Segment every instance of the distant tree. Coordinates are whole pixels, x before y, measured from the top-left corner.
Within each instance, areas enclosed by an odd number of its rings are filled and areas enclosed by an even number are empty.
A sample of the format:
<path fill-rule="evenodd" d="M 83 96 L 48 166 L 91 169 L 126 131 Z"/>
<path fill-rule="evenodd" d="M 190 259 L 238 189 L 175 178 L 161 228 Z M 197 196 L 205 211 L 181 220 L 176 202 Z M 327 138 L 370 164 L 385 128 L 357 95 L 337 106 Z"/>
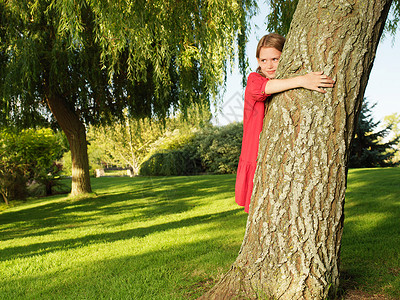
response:
<path fill-rule="evenodd" d="M 350 148 L 349 167 L 353 168 L 368 167 L 383 167 L 394 166 L 392 159 L 395 154 L 395 149 L 392 147 L 397 144 L 400 138 L 395 138 L 392 140 L 385 142 L 383 140 L 390 132 L 391 128 L 390 124 L 383 129 L 378 131 L 376 130 L 381 121 L 375 122 L 373 120 L 371 111 L 376 105 L 377 103 L 370 105 L 368 101 L 364 99 L 359 116 L 354 138 Z"/>
<path fill-rule="evenodd" d="M 395 113 L 384 117 L 384 124 L 386 127 L 391 126 L 391 129 L 395 136 L 400 136 L 400 115 L 399 113 Z"/>
<path fill-rule="evenodd" d="M 393 134 L 393 137 L 400 137 L 400 115 L 399 113 L 395 113 L 391 115 L 389 115 L 384 117 L 384 126 L 389 127 L 389 125 Z M 400 139 L 398 142 L 394 147 L 397 150 L 393 158 L 393 162 L 400 163 Z"/>
<path fill-rule="evenodd" d="M 89 161 L 92 161 L 91 153 L 95 155 L 103 162 L 122 167 L 128 167 L 132 170 L 134 175 L 138 175 L 141 164 L 146 157 L 148 158 L 154 150 L 180 148 L 180 142 L 185 141 L 185 135 L 191 135 L 191 131 L 204 126 L 210 126 L 211 113 L 200 108 L 192 107 L 188 111 L 187 117 L 180 113 L 162 120 L 152 120 L 149 118 L 137 119 L 126 116 L 120 121 L 108 125 L 88 126 L 89 156 Z M 178 135 L 179 139 L 170 139 L 170 135 Z"/>
<path fill-rule="evenodd" d="M 86 135 L 87 124 L 110 123 L 123 118 L 123 110 L 127 109 L 129 116 L 137 118 L 152 117 L 163 119 L 174 110 L 184 111 L 194 103 L 202 103 L 207 110 L 226 78 L 228 62 L 239 56 L 240 66 L 244 73 L 246 65 L 244 48 L 246 39 L 248 17 L 253 14 L 256 4 L 254 0 L 185 1 L 163 0 L 141 1 L 63 1 L 47 0 L 10 1 L 0 0 L 0 126 L 18 125 L 22 127 L 31 127 L 55 119 L 64 132 L 69 142 L 72 159 L 72 195 L 91 192 Z"/>

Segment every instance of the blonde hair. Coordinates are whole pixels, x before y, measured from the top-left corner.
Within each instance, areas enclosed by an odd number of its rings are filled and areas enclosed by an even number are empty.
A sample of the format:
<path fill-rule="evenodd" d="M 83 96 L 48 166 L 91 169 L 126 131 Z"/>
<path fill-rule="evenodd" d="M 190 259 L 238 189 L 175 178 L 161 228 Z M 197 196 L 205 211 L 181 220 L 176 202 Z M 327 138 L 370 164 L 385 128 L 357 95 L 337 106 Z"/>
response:
<path fill-rule="evenodd" d="M 257 46 L 256 53 L 256 58 L 259 58 L 260 54 L 261 48 L 265 47 L 266 48 L 274 48 L 282 53 L 286 38 L 276 33 L 271 33 L 262 37 L 259 42 Z M 257 72 L 265 77 L 265 75 L 261 72 L 261 68 L 259 67 L 258 66 L 257 71 Z"/>

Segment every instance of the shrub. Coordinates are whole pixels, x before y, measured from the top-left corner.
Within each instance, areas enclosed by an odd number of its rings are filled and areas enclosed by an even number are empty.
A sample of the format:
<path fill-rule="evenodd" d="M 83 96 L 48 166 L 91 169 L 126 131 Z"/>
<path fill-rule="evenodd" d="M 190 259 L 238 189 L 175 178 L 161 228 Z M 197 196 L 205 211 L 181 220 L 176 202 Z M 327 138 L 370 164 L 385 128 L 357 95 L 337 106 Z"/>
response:
<path fill-rule="evenodd" d="M 178 134 L 174 134 L 175 140 L 170 137 L 168 141 L 169 149 L 158 149 L 146 160 L 141 164 L 140 175 L 191 175 L 206 172 L 206 173 L 223 174 L 236 172 L 240 154 L 243 128 L 242 123 L 234 123 L 221 127 L 206 127 L 199 131 L 193 132 L 190 137 L 187 133 L 182 135 Z"/>
<path fill-rule="evenodd" d="M 206 172 L 217 174 L 228 174 L 236 173 L 240 155 L 243 129 L 242 123 L 233 123 L 222 127 L 214 127 L 208 130 L 206 130 L 196 137 L 196 144 L 198 142 L 197 151 Z"/>
<path fill-rule="evenodd" d="M 27 183 L 35 181 L 45 185 L 47 193 L 51 193 L 51 187 L 54 186 L 54 180 L 59 171 L 59 166 L 55 167 L 54 162 L 61 157 L 64 150 L 60 137 L 50 129 L 41 129 L 37 130 L 33 129 L 24 130 L 19 133 L 4 129 L 0 131 L 0 190 L 5 202 L 14 199 L 24 199 L 27 195 Z"/>
<path fill-rule="evenodd" d="M 166 150 L 163 152 L 158 152 L 154 154 L 141 165 L 140 174 L 147 176 L 153 175 L 154 176 L 167 176 L 188 175 L 197 174 L 202 172 L 201 163 L 194 158 L 192 153 L 186 149 L 179 150 Z"/>
<path fill-rule="evenodd" d="M 27 189 L 26 182 L 27 184 L 27 179 L 22 162 L 18 161 L 13 161 L 13 159 L 6 160 L 2 156 L 0 163 L 0 193 L 2 196 L 5 203 L 8 204 L 10 200 L 15 199 L 19 199 L 24 200 L 27 195 Z"/>

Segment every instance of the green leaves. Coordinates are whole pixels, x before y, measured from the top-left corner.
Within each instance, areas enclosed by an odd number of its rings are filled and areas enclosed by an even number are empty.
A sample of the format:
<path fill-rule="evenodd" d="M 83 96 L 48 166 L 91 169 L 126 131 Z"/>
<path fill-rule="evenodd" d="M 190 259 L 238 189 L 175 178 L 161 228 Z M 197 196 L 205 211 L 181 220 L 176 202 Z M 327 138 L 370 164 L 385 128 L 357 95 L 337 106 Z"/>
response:
<path fill-rule="evenodd" d="M 274 0 L 268 0 L 271 10 L 267 17 L 267 28 L 269 31 L 278 33 L 284 36 L 286 36 L 289 31 L 290 25 L 299 0 L 288 0 L 284 1 Z"/>
<path fill-rule="evenodd" d="M 400 0 L 394 0 L 392 3 L 388 18 L 385 25 L 385 32 L 387 32 L 393 36 L 395 36 L 396 32 L 399 29 L 398 24 L 400 20 Z"/>
<path fill-rule="evenodd" d="M 6 203 L 12 199 L 22 199 L 26 197 L 27 193 L 27 183 L 29 180 L 44 181 L 48 182 L 56 170 L 54 168 L 54 162 L 61 157 L 64 149 L 60 137 L 49 129 L 40 129 L 36 130 L 30 129 L 16 133 L 8 130 L 0 130 L 0 193 Z"/>
<path fill-rule="evenodd" d="M 0 54 L 5 55 L 0 61 L 2 97 L 13 110 L 32 117 L 32 122 L 37 122 L 38 117 L 33 114 L 41 110 L 37 103 L 52 95 L 63 97 L 69 106 L 77 108 L 82 119 L 86 124 L 111 121 L 113 117 L 122 118 L 121 110 L 128 108 L 131 114 L 139 117 L 168 116 L 170 107 L 184 111 L 193 103 L 209 103 L 211 97 L 217 95 L 227 73 L 227 63 L 235 58 L 239 49 L 241 62 L 245 62 L 243 37 L 247 34 L 247 21 L 254 12 L 256 0 L 186 1 L 165 0 L 76 1 L 35 0 L 31 1 L 1 1 L 2 12 L 0 36 L 8 50 L 1 46 Z M 9 112 L 10 120 L 17 122 L 16 114 Z M 246 63 L 241 63 L 241 68 L 245 73 Z M 33 110 L 16 109 L 30 106 Z"/>

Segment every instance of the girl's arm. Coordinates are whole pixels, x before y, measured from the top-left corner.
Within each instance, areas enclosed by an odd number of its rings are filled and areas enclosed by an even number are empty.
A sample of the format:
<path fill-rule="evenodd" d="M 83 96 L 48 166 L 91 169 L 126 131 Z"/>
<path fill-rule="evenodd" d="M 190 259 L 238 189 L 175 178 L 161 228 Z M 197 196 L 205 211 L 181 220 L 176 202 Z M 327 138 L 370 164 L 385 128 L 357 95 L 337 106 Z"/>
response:
<path fill-rule="evenodd" d="M 295 77 L 286 79 L 270 79 L 267 83 L 265 87 L 265 93 L 268 95 L 277 93 L 296 88 L 304 88 L 322 93 L 327 93 L 323 88 L 332 88 L 335 81 L 331 78 L 321 72 L 312 72 L 305 75 Z"/>

